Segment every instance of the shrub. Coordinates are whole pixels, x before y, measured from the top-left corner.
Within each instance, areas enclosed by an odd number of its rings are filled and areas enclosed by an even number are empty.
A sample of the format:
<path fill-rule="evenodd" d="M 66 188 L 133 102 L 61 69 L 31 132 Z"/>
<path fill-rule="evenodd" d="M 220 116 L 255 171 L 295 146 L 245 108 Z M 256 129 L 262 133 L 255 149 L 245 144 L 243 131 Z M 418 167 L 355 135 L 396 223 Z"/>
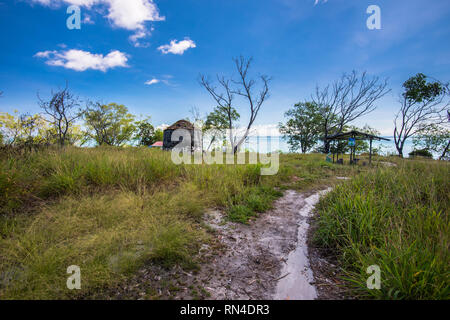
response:
<path fill-rule="evenodd" d="M 419 150 L 414 150 L 409 153 L 410 158 L 411 157 L 415 157 L 419 156 L 427 158 L 432 158 L 433 156 L 431 152 L 429 150 L 425 149 L 421 149 Z"/>

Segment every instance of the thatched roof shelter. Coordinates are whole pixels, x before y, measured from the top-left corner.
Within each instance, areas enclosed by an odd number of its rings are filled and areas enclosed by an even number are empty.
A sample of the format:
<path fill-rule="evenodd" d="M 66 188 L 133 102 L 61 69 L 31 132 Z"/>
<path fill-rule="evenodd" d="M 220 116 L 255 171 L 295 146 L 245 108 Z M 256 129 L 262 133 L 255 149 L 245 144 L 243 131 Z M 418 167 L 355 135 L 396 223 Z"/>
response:
<path fill-rule="evenodd" d="M 195 147 L 194 146 L 194 125 L 188 121 L 186 120 L 179 120 L 164 130 L 163 139 L 163 149 L 165 150 L 169 150 L 173 148 L 183 140 L 181 139 L 178 141 L 172 141 L 172 134 L 175 130 L 180 129 L 188 130 L 190 132 L 191 138 L 191 148 Z"/>
<path fill-rule="evenodd" d="M 165 129 L 166 130 L 172 130 L 181 129 L 194 130 L 194 125 L 188 121 L 186 120 L 179 120 L 170 126 Z"/>

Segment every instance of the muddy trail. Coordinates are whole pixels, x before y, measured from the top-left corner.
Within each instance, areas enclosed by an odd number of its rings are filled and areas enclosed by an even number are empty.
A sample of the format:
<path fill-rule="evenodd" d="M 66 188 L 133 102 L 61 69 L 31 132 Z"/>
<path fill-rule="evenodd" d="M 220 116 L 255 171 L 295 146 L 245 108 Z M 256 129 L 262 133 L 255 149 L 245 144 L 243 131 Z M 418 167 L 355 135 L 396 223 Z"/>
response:
<path fill-rule="evenodd" d="M 190 273 L 177 268 L 170 271 L 156 268 L 143 269 L 133 282 L 117 292 L 115 298 L 124 299 L 142 298 L 146 299 L 154 297 L 165 299 L 259 300 L 264 299 L 289 300 L 340 298 L 329 289 L 334 287 L 332 266 L 315 251 L 308 252 L 308 239 L 309 221 L 315 206 L 321 196 L 330 189 L 320 191 L 301 193 L 291 190 L 286 191 L 273 205 L 273 209 L 261 214 L 247 225 L 227 221 L 220 211 L 210 211 L 205 216 L 205 223 L 214 230 L 216 241 L 210 245 L 204 245 L 199 252 L 204 262 L 199 271 Z M 155 292 L 149 294 L 145 289 L 145 284 L 153 286 Z M 309 265 L 311 260 L 314 265 Z"/>

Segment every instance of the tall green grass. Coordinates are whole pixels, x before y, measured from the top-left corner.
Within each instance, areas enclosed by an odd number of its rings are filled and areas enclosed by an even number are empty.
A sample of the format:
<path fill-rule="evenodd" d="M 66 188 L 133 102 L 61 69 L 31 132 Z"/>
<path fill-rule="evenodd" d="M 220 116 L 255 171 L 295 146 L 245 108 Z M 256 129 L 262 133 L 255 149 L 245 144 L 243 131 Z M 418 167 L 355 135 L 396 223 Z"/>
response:
<path fill-rule="evenodd" d="M 321 246 L 331 249 L 338 257 L 344 272 L 344 278 L 348 280 L 356 296 L 383 299 L 450 299 L 449 282 L 449 241 L 450 233 L 449 218 L 450 196 L 450 167 L 448 163 L 411 161 L 405 160 L 397 163 L 397 167 L 383 168 L 357 176 L 351 181 L 338 186 L 318 204 L 318 228 L 315 235 L 315 241 Z M 366 270 L 369 265 L 378 265 L 381 269 L 381 289 L 368 289 L 366 283 L 368 276 Z"/>
<path fill-rule="evenodd" d="M 198 165 L 174 165 L 169 152 L 146 148 L 70 148 L 52 149 L 15 156 L 0 155 L 0 299 L 63 299 L 101 297 L 104 290 L 114 288 L 136 272 L 141 266 L 157 264 L 169 268 L 175 265 L 191 269 L 197 267 L 196 255 L 200 246 L 211 239 L 202 223 L 203 214 L 209 208 L 219 208 L 227 213 L 230 220 L 246 223 L 253 217 L 271 208 L 273 200 L 280 196 L 283 189 L 290 188 L 301 190 L 329 182 L 337 175 L 351 175 L 361 169 L 333 165 L 324 161 L 323 155 L 281 155 L 279 173 L 274 176 L 260 176 L 261 165 L 206 164 Z M 70 291 L 66 287 L 66 268 L 72 264 L 81 267 L 82 289 Z"/>
<path fill-rule="evenodd" d="M 195 268 L 198 249 L 201 244 L 209 241 L 201 220 L 206 208 L 219 207 L 230 213 L 238 205 L 247 206 L 251 213 L 234 220 L 246 222 L 249 217 L 268 208 L 276 194 L 272 187 L 263 183 L 259 165 L 176 165 L 171 161 L 170 153 L 146 148 L 95 148 L 91 149 L 67 148 L 62 150 L 49 150 L 26 154 L 21 157 L 1 157 L 0 162 L 0 299 L 85 298 L 96 296 L 105 288 L 110 288 L 124 280 L 144 264 L 158 264 L 169 268 L 176 264 L 186 268 Z M 66 287 L 66 268 L 71 265 L 81 266 L 82 290 L 69 291 Z"/>

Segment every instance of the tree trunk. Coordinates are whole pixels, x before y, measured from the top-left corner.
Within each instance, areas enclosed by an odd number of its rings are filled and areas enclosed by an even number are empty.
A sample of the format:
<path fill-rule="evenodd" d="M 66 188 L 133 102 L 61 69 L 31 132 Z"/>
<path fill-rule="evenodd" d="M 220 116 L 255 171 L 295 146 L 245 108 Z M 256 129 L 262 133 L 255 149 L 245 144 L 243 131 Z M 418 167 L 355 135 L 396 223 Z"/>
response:
<path fill-rule="evenodd" d="M 440 160 L 444 159 L 445 156 L 448 151 L 448 150 L 450 146 L 450 140 L 449 140 L 442 154 L 439 159 Z"/>

